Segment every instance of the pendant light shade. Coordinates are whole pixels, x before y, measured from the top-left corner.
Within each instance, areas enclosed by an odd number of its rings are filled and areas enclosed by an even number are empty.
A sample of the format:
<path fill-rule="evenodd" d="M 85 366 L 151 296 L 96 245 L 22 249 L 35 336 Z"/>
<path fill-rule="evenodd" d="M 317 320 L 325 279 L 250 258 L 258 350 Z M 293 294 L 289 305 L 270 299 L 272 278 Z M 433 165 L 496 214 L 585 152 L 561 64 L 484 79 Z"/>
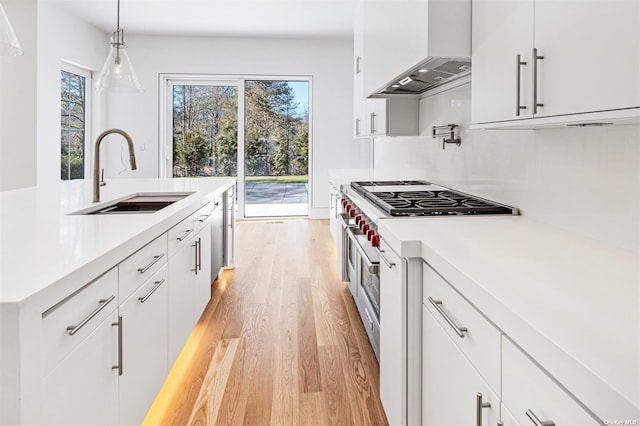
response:
<path fill-rule="evenodd" d="M 0 56 L 20 56 L 24 53 L 16 37 L 12 27 L 4 10 L 0 3 Z"/>
<path fill-rule="evenodd" d="M 101 91 L 108 90 L 116 92 L 143 92 L 144 90 L 139 82 L 132 64 L 126 51 L 127 46 L 124 37 L 124 30 L 120 28 L 120 0 L 118 0 L 117 23 L 117 29 L 113 34 L 110 43 L 110 51 L 97 79 L 96 84 L 96 90 Z"/>

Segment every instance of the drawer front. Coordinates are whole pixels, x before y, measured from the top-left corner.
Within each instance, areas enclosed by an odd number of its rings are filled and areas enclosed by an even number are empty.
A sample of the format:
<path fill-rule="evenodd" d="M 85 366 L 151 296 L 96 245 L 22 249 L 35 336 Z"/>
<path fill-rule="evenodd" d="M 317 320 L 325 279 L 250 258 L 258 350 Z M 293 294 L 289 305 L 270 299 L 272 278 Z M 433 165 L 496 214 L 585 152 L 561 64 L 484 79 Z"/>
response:
<path fill-rule="evenodd" d="M 519 423 L 525 425 L 534 425 L 536 417 L 540 423 L 546 422 L 553 422 L 557 425 L 582 426 L 602 424 L 597 421 L 562 388 L 507 338 L 503 337 L 502 353 L 503 365 L 503 402 Z"/>
<path fill-rule="evenodd" d="M 119 299 L 122 301 L 126 300 L 134 291 L 165 264 L 167 263 L 167 234 L 165 233 L 142 248 L 125 260 L 119 265 Z"/>
<path fill-rule="evenodd" d="M 502 422 L 502 426 L 521 426 L 514 417 L 504 404 L 501 403 L 500 417 Z"/>
<path fill-rule="evenodd" d="M 215 205 L 211 202 L 210 202 L 199 209 L 194 213 L 193 218 L 194 228 L 196 233 L 203 229 L 204 226 L 208 223 L 214 209 Z"/>
<path fill-rule="evenodd" d="M 90 283 L 73 295 L 54 306 L 43 314 L 41 331 L 42 335 L 41 340 L 43 344 L 42 356 L 43 370 L 46 375 L 51 371 L 108 316 L 115 311 L 118 304 L 117 293 L 117 268 L 113 268 L 103 275 Z"/>
<path fill-rule="evenodd" d="M 193 238 L 194 230 L 193 215 L 189 215 L 189 216 L 176 225 L 167 232 L 168 240 L 168 249 L 169 257 L 172 257 L 176 253 Z"/>
<path fill-rule="evenodd" d="M 496 394 L 500 395 L 500 344 L 501 332 L 496 328 L 427 264 L 423 263 L 423 303 L 474 366 Z"/>

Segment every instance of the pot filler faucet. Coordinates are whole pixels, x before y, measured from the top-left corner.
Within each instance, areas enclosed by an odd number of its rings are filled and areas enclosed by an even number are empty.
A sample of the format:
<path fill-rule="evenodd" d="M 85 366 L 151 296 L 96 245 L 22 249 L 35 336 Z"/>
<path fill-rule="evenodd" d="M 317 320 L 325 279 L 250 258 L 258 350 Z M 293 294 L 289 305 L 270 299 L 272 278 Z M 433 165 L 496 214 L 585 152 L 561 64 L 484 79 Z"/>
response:
<path fill-rule="evenodd" d="M 100 171 L 100 144 L 105 137 L 114 133 L 119 134 L 127 140 L 131 167 L 132 171 L 137 169 L 133 143 L 132 139 L 128 133 L 120 129 L 112 128 L 114 129 L 109 129 L 101 133 L 98 137 L 95 144 L 93 179 L 93 202 L 100 202 L 100 181 L 99 177 Z"/>

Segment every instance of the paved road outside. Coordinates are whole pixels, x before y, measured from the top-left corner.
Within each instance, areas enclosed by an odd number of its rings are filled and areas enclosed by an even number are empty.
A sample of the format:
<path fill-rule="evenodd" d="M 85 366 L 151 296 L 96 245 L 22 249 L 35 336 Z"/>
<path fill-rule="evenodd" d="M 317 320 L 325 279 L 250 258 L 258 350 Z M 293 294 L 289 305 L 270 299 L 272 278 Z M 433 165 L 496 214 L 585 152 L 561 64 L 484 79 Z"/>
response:
<path fill-rule="evenodd" d="M 245 196 L 247 204 L 277 204 L 300 203 L 307 203 L 308 199 L 308 184 L 304 183 L 288 183 L 256 182 L 250 182 L 245 184 Z"/>

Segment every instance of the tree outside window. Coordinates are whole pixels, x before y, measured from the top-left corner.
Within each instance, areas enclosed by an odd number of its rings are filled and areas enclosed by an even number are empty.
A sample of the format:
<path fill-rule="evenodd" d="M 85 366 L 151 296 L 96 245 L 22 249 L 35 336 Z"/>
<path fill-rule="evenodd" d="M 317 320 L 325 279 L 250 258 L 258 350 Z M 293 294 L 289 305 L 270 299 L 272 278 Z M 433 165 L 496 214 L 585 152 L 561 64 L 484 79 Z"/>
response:
<path fill-rule="evenodd" d="M 61 180 L 84 179 L 86 122 L 86 77 L 62 70 L 61 73 Z"/>

